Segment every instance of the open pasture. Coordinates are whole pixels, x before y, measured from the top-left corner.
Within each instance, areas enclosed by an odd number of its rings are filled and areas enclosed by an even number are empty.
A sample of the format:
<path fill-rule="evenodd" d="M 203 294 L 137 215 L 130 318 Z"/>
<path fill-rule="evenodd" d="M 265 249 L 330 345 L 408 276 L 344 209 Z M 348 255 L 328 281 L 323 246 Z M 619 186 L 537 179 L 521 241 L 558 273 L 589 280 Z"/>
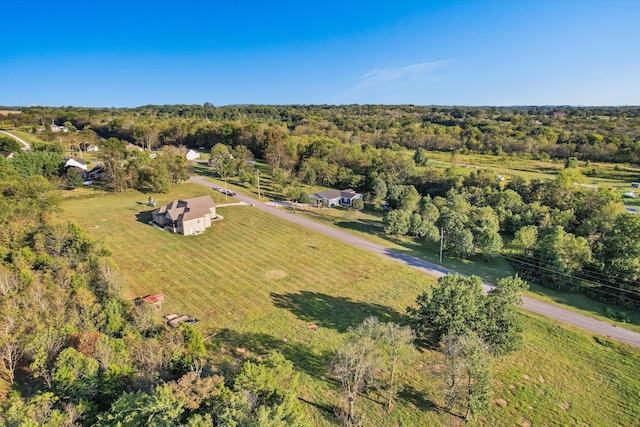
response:
<path fill-rule="evenodd" d="M 131 297 L 163 292 L 166 300 L 161 313 L 187 313 L 201 320 L 200 328 L 211 351 L 223 360 L 231 353 L 259 355 L 276 348 L 293 361 L 301 375 L 301 396 L 313 425 L 335 425 L 334 409 L 342 403 L 338 386 L 328 375 L 325 367 L 345 331 L 371 314 L 383 320 L 400 321 L 405 309 L 418 294 L 432 285 L 433 279 L 371 254 L 361 251 L 268 215 L 248 206 L 220 207 L 217 212 L 225 218 L 198 236 L 174 235 L 148 225 L 150 208 L 145 203 L 149 194 L 130 192 L 124 194 L 66 200 L 62 214 L 77 222 L 110 251 L 126 282 L 126 296 Z M 640 408 L 634 402 L 640 401 L 640 351 L 605 342 L 601 344 L 585 334 L 564 329 L 543 319 L 528 315 L 524 349 L 498 360 L 492 408 L 470 424 L 475 425 L 632 425 L 640 415 Z M 463 425 L 463 421 L 441 410 L 437 382 L 433 370 L 439 361 L 439 353 L 426 349 L 420 351 L 408 374 L 405 388 L 392 412 L 387 415 L 382 405 L 383 397 L 374 392 L 360 398 L 358 404 L 366 425 Z M 170 194 L 152 196 L 161 204 L 180 198 L 211 194 L 218 204 L 226 202 L 223 195 L 193 184 L 174 186 Z"/>

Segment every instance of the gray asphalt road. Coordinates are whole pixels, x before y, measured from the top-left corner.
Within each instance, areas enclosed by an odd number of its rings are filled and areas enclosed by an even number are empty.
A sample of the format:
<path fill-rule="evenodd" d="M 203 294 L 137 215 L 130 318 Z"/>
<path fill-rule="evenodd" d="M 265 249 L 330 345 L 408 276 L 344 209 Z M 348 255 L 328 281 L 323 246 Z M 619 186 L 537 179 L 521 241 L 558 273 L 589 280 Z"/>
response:
<path fill-rule="evenodd" d="M 281 218 L 371 252 L 381 255 L 435 277 L 441 277 L 447 274 L 455 272 L 395 250 L 390 249 L 349 233 L 318 222 L 298 214 L 291 213 L 267 204 L 256 199 L 238 193 L 235 197 L 239 200 L 253 205 L 258 209 Z M 592 333 L 604 336 L 640 347 L 640 333 L 626 329 L 571 311 L 527 297 L 523 297 L 523 308 L 530 311 L 586 330 Z M 190 177 L 192 182 L 212 188 L 216 185 L 199 177 Z M 483 286 L 486 292 L 492 288 L 491 284 L 485 283 Z"/>
<path fill-rule="evenodd" d="M 30 144 L 25 141 L 22 139 L 8 132 L 0 130 L 0 133 L 4 134 L 14 139 L 19 142 L 22 146 L 21 150 L 26 151 L 30 150 Z"/>

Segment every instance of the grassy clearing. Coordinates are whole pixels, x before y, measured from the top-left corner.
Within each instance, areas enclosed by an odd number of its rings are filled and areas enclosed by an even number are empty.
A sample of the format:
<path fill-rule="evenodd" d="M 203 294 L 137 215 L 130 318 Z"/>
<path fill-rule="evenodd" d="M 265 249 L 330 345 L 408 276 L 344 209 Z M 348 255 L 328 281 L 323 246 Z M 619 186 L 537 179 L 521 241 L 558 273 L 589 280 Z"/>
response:
<path fill-rule="evenodd" d="M 149 194 L 130 193 L 64 201 L 63 213 L 80 224 L 110 250 L 126 281 L 128 297 L 158 292 L 166 293 L 166 301 L 162 313 L 185 312 L 203 320 L 199 327 L 204 335 L 217 334 L 206 341 L 209 348 L 222 362 L 233 354 L 262 354 L 277 348 L 293 361 L 301 376 L 301 395 L 312 423 L 319 426 L 335 424 L 334 409 L 341 404 L 339 386 L 327 375 L 325 367 L 345 331 L 371 314 L 385 320 L 397 321 L 419 293 L 433 285 L 433 279 L 392 262 L 345 245 L 246 206 L 220 208 L 218 212 L 226 218 L 199 236 L 173 235 L 146 225 L 149 209 L 144 204 Z M 609 344 L 601 345 L 585 334 L 564 329 L 542 318 L 528 315 L 524 349 L 497 362 L 494 404 L 489 411 L 470 425 L 513 426 L 526 421 L 543 425 L 632 425 L 640 414 L 640 408 L 632 403 L 640 400 L 640 350 Z M 382 397 L 374 392 L 360 398 L 359 407 L 365 425 L 462 425 L 463 421 L 440 410 L 436 379 L 432 371 L 439 361 L 439 353 L 424 349 L 408 375 L 407 386 L 392 413 L 385 414 Z M 210 194 L 220 203 L 225 196 L 191 184 L 176 186 L 168 195 L 153 195 L 161 204 L 179 198 Z"/>

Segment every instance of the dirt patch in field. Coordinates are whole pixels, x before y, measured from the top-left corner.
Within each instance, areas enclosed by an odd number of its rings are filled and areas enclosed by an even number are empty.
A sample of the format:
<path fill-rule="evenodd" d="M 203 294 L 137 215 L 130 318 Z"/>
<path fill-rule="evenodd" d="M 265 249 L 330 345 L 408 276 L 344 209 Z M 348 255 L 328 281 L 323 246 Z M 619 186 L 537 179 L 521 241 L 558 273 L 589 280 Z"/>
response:
<path fill-rule="evenodd" d="M 570 402 L 565 402 L 561 404 L 560 403 L 560 407 L 564 410 L 566 411 L 570 409 L 571 407 L 571 406 Z"/>
<path fill-rule="evenodd" d="M 499 407 L 503 407 L 507 406 L 508 402 L 504 399 L 500 398 L 494 400 L 494 404 Z"/>
<path fill-rule="evenodd" d="M 270 270 L 265 273 L 265 279 L 270 280 L 278 280 L 287 277 L 287 273 L 285 271 L 279 270 Z"/>
<path fill-rule="evenodd" d="M 529 420 L 523 419 L 525 418 L 520 417 L 519 421 L 519 425 L 523 427 L 531 427 L 532 425 L 532 424 Z"/>

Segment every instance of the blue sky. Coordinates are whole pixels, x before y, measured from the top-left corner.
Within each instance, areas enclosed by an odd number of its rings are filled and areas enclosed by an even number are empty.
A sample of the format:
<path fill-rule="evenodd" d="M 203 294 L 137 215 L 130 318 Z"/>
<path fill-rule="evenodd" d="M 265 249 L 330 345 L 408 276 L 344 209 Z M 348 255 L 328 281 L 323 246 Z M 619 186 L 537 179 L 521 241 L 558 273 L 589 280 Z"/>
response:
<path fill-rule="evenodd" d="M 0 10 L 0 106 L 48 105 L 55 106 L 131 107 L 150 104 L 310 104 L 522 105 L 640 105 L 640 1 L 631 0 L 387 1 L 311 0 L 273 1 L 76 1 L 56 2 L 23 0 L 6 2 Z"/>

